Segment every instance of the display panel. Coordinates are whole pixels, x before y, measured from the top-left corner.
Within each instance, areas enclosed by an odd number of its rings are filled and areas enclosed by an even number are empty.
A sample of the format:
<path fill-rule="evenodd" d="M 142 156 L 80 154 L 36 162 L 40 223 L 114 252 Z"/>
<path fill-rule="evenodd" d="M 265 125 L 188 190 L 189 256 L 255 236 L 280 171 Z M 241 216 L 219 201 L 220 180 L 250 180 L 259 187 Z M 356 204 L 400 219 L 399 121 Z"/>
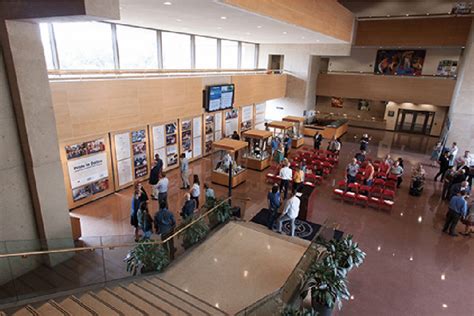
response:
<path fill-rule="evenodd" d="M 205 105 L 205 109 L 209 112 L 217 111 L 232 108 L 234 100 L 234 91 L 235 89 L 234 84 L 225 85 L 207 86 L 207 102 Z"/>

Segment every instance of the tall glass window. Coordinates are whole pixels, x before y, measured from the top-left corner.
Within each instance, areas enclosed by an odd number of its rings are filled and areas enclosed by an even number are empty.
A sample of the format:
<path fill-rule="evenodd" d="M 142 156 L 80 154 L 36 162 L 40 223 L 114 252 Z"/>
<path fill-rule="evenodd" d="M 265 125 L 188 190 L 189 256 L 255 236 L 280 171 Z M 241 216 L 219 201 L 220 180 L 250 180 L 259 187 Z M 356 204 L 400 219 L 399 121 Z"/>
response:
<path fill-rule="evenodd" d="M 163 64 L 163 68 L 168 69 L 191 69 L 191 37 L 190 35 L 167 32 L 162 32 L 162 44 Z"/>
<path fill-rule="evenodd" d="M 117 31 L 117 37 L 119 54 L 120 68 L 123 69 L 154 69 L 158 68 L 157 45 L 157 35 L 156 31 L 140 28 L 117 25 L 116 29 Z"/>
<path fill-rule="evenodd" d="M 242 43 L 241 68 L 244 69 L 254 69 L 255 67 L 256 44 Z"/>
<path fill-rule="evenodd" d="M 195 57 L 196 59 L 195 64 L 195 68 L 200 69 L 217 69 L 217 39 L 195 36 Z"/>
<path fill-rule="evenodd" d="M 47 69 L 54 69 L 54 67 L 51 48 L 50 38 L 49 29 L 49 25 L 46 23 L 42 23 L 41 22 L 40 27 L 41 38 L 44 50 L 45 59 L 46 61 Z"/>
<path fill-rule="evenodd" d="M 237 69 L 238 67 L 238 42 L 234 41 L 222 40 L 221 43 L 221 68 L 224 69 Z"/>
<path fill-rule="evenodd" d="M 61 69 L 114 69 L 114 63 L 112 43 L 111 25 L 107 23 L 91 22 L 76 22 L 74 23 L 55 23 L 54 27 L 59 60 Z"/>

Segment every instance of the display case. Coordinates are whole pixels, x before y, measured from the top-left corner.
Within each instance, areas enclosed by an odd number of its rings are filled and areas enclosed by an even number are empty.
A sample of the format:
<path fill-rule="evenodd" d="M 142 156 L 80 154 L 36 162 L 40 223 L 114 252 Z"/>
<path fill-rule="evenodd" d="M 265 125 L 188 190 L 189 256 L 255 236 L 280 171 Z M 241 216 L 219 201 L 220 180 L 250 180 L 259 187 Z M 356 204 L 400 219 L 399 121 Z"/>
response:
<path fill-rule="evenodd" d="M 245 132 L 242 135 L 244 141 L 248 142 L 248 152 L 245 154 L 247 159 L 247 168 L 255 170 L 263 170 L 270 166 L 271 158 L 271 146 L 269 143 L 270 138 L 272 137 L 272 133 L 269 131 L 252 129 Z"/>
<path fill-rule="evenodd" d="M 267 124 L 267 126 L 272 132 L 274 137 L 279 137 L 280 139 L 284 139 L 283 138 L 286 133 L 291 134 L 294 124 L 293 122 L 283 121 L 272 121 Z"/>
<path fill-rule="evenodd" d="M 287 116 L 283 118 L 283 121 L 290 122 L 294 124 L 292 129 L 292 133 L 290 135 L 292 138 L 292 148 L 298 148 L 304 145 L 304 124 L 305 118 L 303 117 L 291 116 Z"/>
<path fill-rule="evenodd" d="M 235 187 L 244 182 L 245 182 L 247 176 L 246 161 L 248 143 L 244 141 L 233 140 L 229 138 L 223 139 L 213 143 L 212 164 L 213 171 L 212 169 L 211 179 L 213 183 L 219 184 L 225 186 L 229 186 L 229 168 L 232 168 L 232 179 L 231 186 Z"/>

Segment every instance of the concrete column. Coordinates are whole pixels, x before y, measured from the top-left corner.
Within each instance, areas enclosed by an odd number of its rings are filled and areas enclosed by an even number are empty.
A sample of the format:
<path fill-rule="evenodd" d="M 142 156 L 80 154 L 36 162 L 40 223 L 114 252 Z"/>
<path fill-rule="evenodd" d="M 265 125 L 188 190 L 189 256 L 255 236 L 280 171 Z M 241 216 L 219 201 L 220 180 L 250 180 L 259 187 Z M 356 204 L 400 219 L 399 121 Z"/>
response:
<path fill-rule="evenodd" d="M 35 216 L 37 233 L 40 239 L 71 238 L 72 234 L 58 146 L 55 117 L 52 102 L 46 65 L 38 24 L 19 21 L 4 21 L 1 26 L 0 35 L 4 61 L 6 66 L 9 90 L 15 114 L 17 127 L 21 145 L 31 201 Z M 17 209 L 12 207 L 12 217 Z"/>
<path fill-rule="evenodd" d="M 471 27 L 470 35 L 466 44 L 459 71 L 456 85 L 449 113 L 450 127 L 448 134 L 447 143 L 449 145 L 453 142 L 457 142 L 461 153 L 467 150 L 474 152 L 474 22 Z"/>

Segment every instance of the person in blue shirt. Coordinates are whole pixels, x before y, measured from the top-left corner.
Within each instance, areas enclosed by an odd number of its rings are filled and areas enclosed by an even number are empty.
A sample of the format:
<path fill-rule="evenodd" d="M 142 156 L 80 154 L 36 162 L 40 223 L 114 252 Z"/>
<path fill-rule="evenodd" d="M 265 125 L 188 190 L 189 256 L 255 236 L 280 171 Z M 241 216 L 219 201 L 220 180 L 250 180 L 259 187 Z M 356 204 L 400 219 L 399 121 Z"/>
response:
<path fill-rule="evenodd" d="M 176 222 L 173 214 L 168 210 L 166 201 L 161 201 L 159 210 L 154 216 L 154 221 L 155 229 L 157 234 L 161 234 L 161 240 L 164 240 L 173 234 L 174 229 L 176 225 Z M 173 259 L 175 250 L 174 246 L 173 237 L 167 242 L 165 243 L 165 247 L 168 251 L 171 259 Z"/>
<path fill-rule="evenodd" d="M 273 227 L 275 221 L 278 216 L 278 211 L 280 207 L 281 203 L 280 193 L 278 184 L 274 184 L 270 193 L 269 191 L 267 197 L 269 204 L 269 211 L 270 211 L 268 220 L 267 225 L 267 227 L 271 230 Z"/>
<path fill-rule="evenodd" d="M 446 218 L 445 224 L 443 230 L 444 233 L 449 233 L 450 236 L 458 236 L 455 229 L 458 222 L 460 218 L 466 217 L 467 213 L 467 209 L 466 192 L 462 191 L 456 194 L 456 195 L 452 197 L 449 203 L 449 209 Z"/>
<path fill-rule="evenodd" d="M 271 156 L 274 157 L 274 154 L 277 149 L 278 149 L 280 142 L 278 138 L 279 137 L 273 137 L 271 141 Z"/>

